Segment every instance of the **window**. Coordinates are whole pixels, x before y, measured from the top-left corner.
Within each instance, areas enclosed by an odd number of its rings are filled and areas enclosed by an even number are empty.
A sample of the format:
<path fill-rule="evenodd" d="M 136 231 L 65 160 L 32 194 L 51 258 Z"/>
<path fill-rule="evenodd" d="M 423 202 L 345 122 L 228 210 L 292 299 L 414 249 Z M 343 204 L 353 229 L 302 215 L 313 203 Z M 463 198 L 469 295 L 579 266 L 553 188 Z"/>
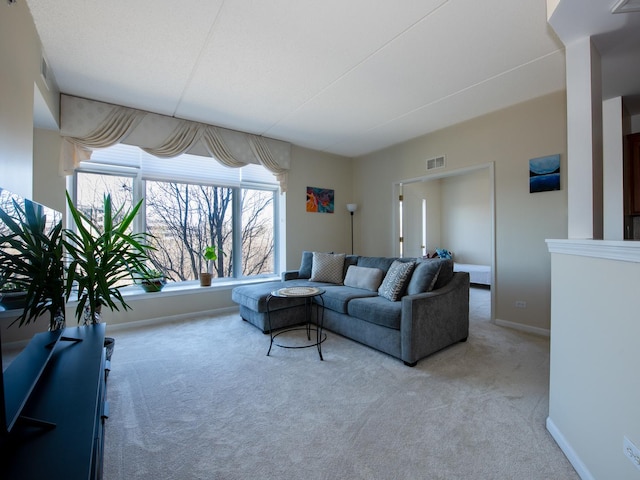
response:
<path fill-rule="evenodd" d="M 129 208 L 143 198 L 142 216 L 134 228 L 138 231 L 146 231 L 153 235 L 151 257 L 153 268 L 163 271 L 172 282 L 195 281 L 207 266 L 202 254 L 206 246 L 215 245 L 221 253 L 213 266 L 214 277 L 229 278 L 276 274 L 276 232 L 277 198 L 278 186 L 273 175 L 260 165 L 250 165 L 237 169 L 224 167 L 212 158 L 186 155 L 170 159 L 161 159 L 146 154 L 137 147 L 120 144 L 109 148 L 95 151 L 90 162 L 82 162 L 74 177 L 76 203 L 82 211 L 99 220 L 104 193 L 111 193 L 114 205 Z"/>

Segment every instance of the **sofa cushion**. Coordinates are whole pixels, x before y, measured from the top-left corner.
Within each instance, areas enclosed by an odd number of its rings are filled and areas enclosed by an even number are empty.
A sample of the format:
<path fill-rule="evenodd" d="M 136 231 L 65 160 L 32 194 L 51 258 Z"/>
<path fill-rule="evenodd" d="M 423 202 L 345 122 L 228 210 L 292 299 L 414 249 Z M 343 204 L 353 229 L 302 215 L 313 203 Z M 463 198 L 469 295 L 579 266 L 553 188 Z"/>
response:
<path fill-rule="evenodd" d="M 344 272 L 343 277 L 346 276 L 347 271 L 350 266 L 353 265 L 357 265 L 357 263 L 359 256 L 357 255 L 347 255 L 345 256 L 344 267 Z"/>
<path fill-rule="evenodd" d="M 267 299 L 270 293 L 281 288 L 299 286 L 313 286 L 323 288 L 331 284 L 319 282 L 311 282 L 308 280 L 293 280 L 284 282 L 269 282 L 238 286 L 232 289 L 232 300 L 242 306 L 244 306 L 256 312 L 262 313 L 267 312 Z M 274 297 L 269 301 L 269 306 L 271 311 L 304 304 L 304 298 L 288 298 Z"/>
<path fill-rule="evenodd" d="M 426 260 L 417 263 L 407 287 L 407 294 L 410 295 L 431 291 L 435 286 L 442 262 L 435 260 Z"/>
<path fill-rule="evenodd" d="M 435 259 L 430 261 L 436 261 L 440 262 L 440 268 L 436 282 L 433 289 L 435 290 L 441 288 L 445 286 L 452 280 L 454 271 L 453 270 L 454 263 L 452 259 Z"/>
<path fill-rule="evenodd" d="M 355 299 L 366 297 L 373 297 L 377 296 L 377 292 L 373 292 L 369 290 L 346 286 L 328 285 L 324 287 L 325 292 L 322 296 L 322 301 L 316 300 L 316 303 L 324 304 L 324 308 L 332 310 L 336 312 L 346 314 L 348 310 L 348 304 Z"/>
<path fill-rule="evenodd" d="M 402 302 L 392 302 L 385 298 L 380 296 L 352 299 L 348 304 L 347 312 L 349 315 L 374 324 L 383 326 L 397 330 L 400 329 L 402 310 Z"/>
<path fill-rule="evenodd" d="M 411 261 L 405 262 L 394 260 L 385 276 L 383 281 L 378 290 L 379 295 L 380 295 L 391 301 L 398 301 L 406 289 L 408 281 L 415 266 L 415 262 Z"/>
<path fill-rule="evenodd" d="M 313 252 L 313 261 L 310 281 L 327 282 L 337 284 L 341 284 L 343 280 L 345 254 L 333 254 L 329 253 Z"/>
<path fill-rule="evenodd" d="M 301 264 L 298 273 L 298 278 L 307 279 L 311 278 L 312 264 L 313 256 L 313 252 L 309 251 L 303 251 L 302 253 Z"/>
<path fill-rule="evenodd" d="M 384 275 L 383 271 L 377 268 L 360 267 L 351 264 L 348 269 L 344 281 L 344 285 L 369 290 L 376 292 L 381 284 Z"/>
<path fill-rule="evenodd" d="M 370 257 L 362 256 L 358 258 L 357 265 L 358 266 L 370 268 L 378 268 L 386 273 L 389 269 L 391 265 L 396 259 L 389 257 Z"/>

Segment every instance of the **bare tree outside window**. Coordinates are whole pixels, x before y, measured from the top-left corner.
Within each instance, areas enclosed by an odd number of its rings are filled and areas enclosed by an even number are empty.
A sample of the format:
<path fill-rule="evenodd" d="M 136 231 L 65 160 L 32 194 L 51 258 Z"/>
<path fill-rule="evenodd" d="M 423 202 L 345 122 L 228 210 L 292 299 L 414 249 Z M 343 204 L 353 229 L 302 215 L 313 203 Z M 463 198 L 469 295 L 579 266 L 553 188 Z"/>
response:
<path fill-rule="evenodd" d="M 219 255 L 214 270 L 218 277 L 229 276 L 232 272 L 232 210 L 233 189 L 224 187 L 194 185 L 181 183 L 148 181 L 146 199 L 147 229 L 156 239 L 156 250 L 152 254 L 153 262 L 161 267 L 174 281 L 185 281 L 197 279 L 200 272 L 206 271 L 206 265 L 202 253 L 206 246 L 214 245 L 226 255 Z"/>
<path fill-rule="evenodd" d="M 148 180 L 144 181 L 144 209 L 146 229 L 152 236 L 154 250 L 150 251 L 151 267 L 164 273 L 170 281 L 176 282 L 197 280 L 201 272 L 207 271 L 203 252 L 207 246 L 215 246 L 219 254 L 213 266 L 214 277 L 253 276 L 275 273 L 275 189 L 229 187 L 178 182 Z M 77 205 L 81 211 L 99 223 L 104 194 L 110 192 L 115 206 L 129 208 L 138 200 L 133 193 L 140 178 L 82 171 L 77 173 Z M 234 232 L 236 226 L 241 232 L 235 239 L 239 244 L 235 246 L 240 252 L 239 256 L 234 254 Z M 234 213 L 234 198 L 239 195 L 239 211 Z M 241 269 L 234 267 L 234 259 L 241 260 Z"/>
<path fill-rule="evenodd" d="M 274 254 L 274 195 L 272 191 L 251 190 L 245 189 L 242 192 L 242 243 L 243 275 L 247 276 L 274 273 L 275 269 Z"/>
<path fill-rule="evenodd" d="M 103 214 L 104 196 L 111 193 L 112 203 L 116 209 L 122 209 L 122 211 L 129 211 L 133 206 L 133 178 L 124 176 L 90 173 L 83 173 L 77 182 L 76 205 L 79 211 L 86 215 L 97 224 L 101 224 Z"/>

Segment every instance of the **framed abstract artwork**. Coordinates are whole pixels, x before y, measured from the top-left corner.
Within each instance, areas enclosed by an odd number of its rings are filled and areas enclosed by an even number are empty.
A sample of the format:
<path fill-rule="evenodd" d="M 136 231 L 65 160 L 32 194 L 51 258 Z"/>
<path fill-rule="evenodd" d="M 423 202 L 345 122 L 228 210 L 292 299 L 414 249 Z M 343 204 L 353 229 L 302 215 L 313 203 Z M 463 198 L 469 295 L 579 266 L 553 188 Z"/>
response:
<path fill-rule="evenodd" d="M 529 162 L 529 179 L 530 193 L 534 193 L 548 191 L 560 190 L 560 154 L 530 159 Z"/>
<path fill-rule="evenodd" d="M 329 213 L 334 213 L 334 190 L 324 188 L 310 187 L 308 185 L 306 195 L 306 212 Z"/>

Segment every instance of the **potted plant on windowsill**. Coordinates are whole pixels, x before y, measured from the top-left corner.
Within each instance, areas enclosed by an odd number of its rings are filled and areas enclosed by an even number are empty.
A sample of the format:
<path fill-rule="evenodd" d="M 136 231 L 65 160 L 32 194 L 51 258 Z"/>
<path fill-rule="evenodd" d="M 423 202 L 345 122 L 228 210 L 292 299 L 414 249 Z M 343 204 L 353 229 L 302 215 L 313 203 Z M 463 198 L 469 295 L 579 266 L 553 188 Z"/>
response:
<path fill-rule="evenodd" d="M 203 256 L 206 262 L 206 272 L 201 272 L 199 277 L 201 286 L 210 286 L 212 281 L 213 273 L 213 263 L 217 260 L 218 256 L 218 250 L 215 245 L 211 245 L 206 247 L 203 252 Z M 223 253 L 220 249 L 220 253 L 224 254 Z"/>
<path fill-rule="evenodd" d="M 0 289 L 0 305 L 6 309 L 24 309 L 26 303 L 27 291 L 20 287 L 15 282 L 1 282 Z"/>
<path fill-rule="evenodd" d="M 147 292 L 159 292 L 166 284 L 167 279 L 165 275 L 157 269 L 150 268 L 143 271 L 139 271 L 133 272 L 134 282 Z"/>
<path fill-rule="evenodd" d="M 70 258 L 66 283 L 66 299 L 70 298 L 74 286 L 77 286 L 77 298 L 78 304 L 75 313 L 79 323 L 89 324 L 100 322 L 101 308 L 105 306 L 112 310 L 119 310 L 120 305 L 125 311 L 131 308 L 124 299 L 119 289 L 130 284 L 132 280 L 131 271 L 145 271 L 148 259 L 148 251 L 154 249 L 148 243 L 150 235 L 146 233 L 131 233 L 130 227 L 142 204 L 142 199 L 129 211 L 124 211 L 122 207 L 114 211 L 110 195 L 105 195 L 103 203 L 103 218 L 100 224 L 82 212 L 75 206 L 67 192 L 67 204 L 78 231 L 66 230 L 64 244 Z"/>

